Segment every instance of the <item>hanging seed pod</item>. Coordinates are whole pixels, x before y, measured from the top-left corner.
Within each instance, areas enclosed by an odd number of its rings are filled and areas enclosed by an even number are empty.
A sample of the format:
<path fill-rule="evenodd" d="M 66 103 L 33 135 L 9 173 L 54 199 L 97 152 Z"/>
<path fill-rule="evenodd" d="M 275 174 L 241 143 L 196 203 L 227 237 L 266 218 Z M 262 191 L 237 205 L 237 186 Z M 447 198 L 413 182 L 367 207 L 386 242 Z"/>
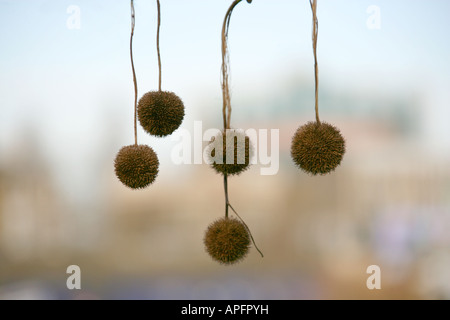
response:
<path fill-rule="evenodd" d="M 206 150 L 208 161 L 215 170 L 223 175 L 223 179 L 225 196 L 225 217 L 217 220 L 208 227 L 206 231 L 203 239 L 206 250 L 212 259 L 222 264 L 230 265 L 236 263 L 244 258 L 248 253 L 251 241 L 263 258 L 263 255 L 256 245 L 250 230 L 244 221 L 230 203 L 228 193 L 228 175 L 238 174 L 245 170 L 249 167 L 252 156 L 253 150 L 249 137 L 241 130 L 230 129 L 231 107 L 228 83 L 228 68 L 227 64 L 228 58 L 227 42 L 228 28 L 232 11 L 241 0 L 234 0 L 226 13 L 222 28 L 222 93 L 223 98 L 222 113 L 224 126 L 224 130 L 220 132 L 212 138 Z M 240 220 L 229 218 L 229 208 Z M 246 1 L 251 4 L 251 0 Z"/>
<path fill-rule="evenodd" d="M 160 1 L 157 0 L 157 14 L 158 18 L 157 23 L 156 47 L 157 51 L 159 72 L 159 82 L 158 91 L 151 91 L 142 96 L 138 104 L 138 114 L 139 122 L 146 132 L 152 135 L 160 137 L 168 136 L 176 130 L 181 124 L 185 114 L 184 105 L 182 101 L 175 93 L 167 91 L 162 91 L 162 66 L 159 42 L 161 21 L 161 14 Z"/>
<path fill-rule="evenodd" d="M 232 218 L 221 218 L 211 224 L 206 231 L 204 238 L 204 242 L 206 250 L 211 257 L 213 259 L 223 264 L 231 265 L 238 262 L 244 258 L 248 252 L 250 245 L 250 236 L 244 224 L 236 219 Z"/>
<path fill-rule="evenodd" d="M 211 165 L 218 173 L 230 175 L 237 175 L 248 169 L 250 165 L 250 161 L 253 155 L 253 147 L 249 138 L 242 130 L 229 129 L 221 132 L 214 137 L 208 146 L 207 153 Z"/>
<path fill-rule="evenodd" d="M 141 125 L 145 131 L 152 135 L 161 137 L 169 135 L 175 131 L 181 124 L 185 115 L 183 102 L 177 95 L 172 92 L 164 91 L 150 91 L 143 95 L 139 101 L 138 106 L 138 118 Z"/>
<path fill-rule="evenodd" d="M 159 170 L 159 161 L 157 156 L 153 149 L 146 145 L 129 145 L 121 148 L 115 159 L 115 174 L 122 183 L 128 187 L 134 189 L 142 189 L 154 182 Z"/>
<path fill-rule="evenodd" d="M 291 149 L 291 156 L 295 164 L 300 168 L 306 172 L 314 175 L 319 174 L 326 174 L 335 169 L 340 163 L 345 152 L 345 141 L 337 128 L 325 122 L 309 122 L 301 127 L 299 127 L 292 140 Z"/>
<path fill-rule="evenodd" d="M 303 126 L 299 127 L 292 139 L 291 148 L 291 156 L 294 162 L 298 167 L 306 172 L 314 175 L 319 174 L 326 174 L 334 170 L 340 164 L 345 152 L 345 141 L 337 128 L 325 122 L 321 122 L 319 118 L 318 87 L 319 80 L 318 75 L 317 48 L 318 30 L 317 7 L 317 0 L 310 0 L 310 4 L 312 12 L 313 22 L 312 38 L 313 44 L 314 64 L 315 86 L 315 108 L 316 122 L 309 122 Z"/>

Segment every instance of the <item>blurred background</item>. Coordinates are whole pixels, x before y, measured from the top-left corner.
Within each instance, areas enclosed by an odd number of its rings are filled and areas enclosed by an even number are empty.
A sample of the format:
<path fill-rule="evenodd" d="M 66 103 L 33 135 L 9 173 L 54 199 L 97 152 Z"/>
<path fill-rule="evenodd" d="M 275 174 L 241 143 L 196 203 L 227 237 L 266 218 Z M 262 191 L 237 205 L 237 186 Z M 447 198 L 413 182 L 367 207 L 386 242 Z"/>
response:
<path fill-rule="evenodd" d="M 297 169 L 290 158 L 290 141 L 297 128 L 314 118 L 314 75 L 311 35 L 311 11 L 308 0 L 254 0 L 252 4 L 243 1 L 232 13 L 229 35 L 233 127 L 280 130 L 280 167 L 276 175 L 260 175 L 261 163 L 229 181 L 230 200 L 251 230 L 264 259 L 253 247 L 243 262 L 226 267 L 211 260 L 203 248 L 203 235 L 208 225 L 224 214 L 223 179 L 206 164 L 173 164 L 172 151 L 179 142 L 172 137 L 154 138 L 138 127 L 138 142 L 150 145 L 158 154 L 161 169 L 154 185 L 136 192 L 122 185 L 115 176 L 113 162 L 120 147 L 134 143 L 133 120 L 134 91 L 129 53 L 130 21 L 130 1 L 84 0 L 0 0 L 0 299 L 450 299 L 450 77 L 449 2 L 445 0 L 318 0 L 318 21 L 319 102 L 321 119 L 338 127 L 345 138 L 347 150 L 341 165 L 331 175 L 311 177 Z M 194 121 L 202 121 L 203 130 L 222 127 L 220 78 L 221 55 L 220 34 L 223 18 L 232 0 L 161 0 L 162 22 L 161 27 L 162 89 L 175 92 L 185 103 L 186 116 L 180 129 L 193 133 Z M 135 0 L 136 22 L 133 44 L 139 96 L 158 87 L 158 68 L 156 50 L 156 1 Z M 78 265 L 81 269 L 81 290 L 67 290 L 67 266 Z M 377 264 L 381 270 L 381 290 L 368 290 L 366 267 Z"/>

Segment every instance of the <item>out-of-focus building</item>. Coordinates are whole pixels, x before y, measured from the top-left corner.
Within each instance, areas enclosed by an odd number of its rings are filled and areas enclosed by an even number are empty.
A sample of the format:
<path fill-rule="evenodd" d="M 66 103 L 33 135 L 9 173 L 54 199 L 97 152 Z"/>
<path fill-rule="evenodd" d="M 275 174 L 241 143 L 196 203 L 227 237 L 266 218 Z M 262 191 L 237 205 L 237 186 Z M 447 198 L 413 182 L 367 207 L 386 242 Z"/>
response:
<path fill-rule="evenodd" d="M 258 247 L 265 253 L 262 259 L 253 247 L 247 258 L 237 266 L 225 267 L 218 265 L 209 258 L 203 247 L 203 234 L 209 224 L 224 214 L 223 179 L 206 165 L 184 165 L 174 168 L 179 175 L 169 175 L 162 171 L 154 185 L 139 191 L 127 189 L 114 176 L 112 161 L 119 146 L 109 143 L 108 155 L 99 156 L 92 166 L 99 169 L 96 185 L 85 185 L 99 196 L 82 203 L 72 201 L 63 195 L 52 180 L 51 167 L 39 153 L 35 141 L 24 139 L 24 144 L 2 154 L 0 182 L 0 285 L 11 294 L 11 284 L 25 279 L 40 279 L 36 286 L 54 297 L 73 297 L 65 289 L 65 268 L 71 264 L 79 264 L 83 271 L 83 280 L 94 296 L 169 298 L 184 298 L 227 297 L 238 291 L 237 297 L 250 298 L 449 298 L 450 288 L 444 282 L 449 261 L 446 246 L 448 242 L 450 174 L 446 159 L 429 156 L 420 141 L 415 140 L 420 129 L 421 107 L 400 99 L 380 99 L 377 105 L 363 112 L 357 108 L 361 100 L 342 97 L 324 96 L 322 120 L 337 125 L 346 140 L 347 150 L 341 165 L 330 175 L 312 177 L 296 168 L 290 158 L 290 140 L 297 127 L 310 120 L 312 112 L 294 112 L 293 100 L 302 106 L 302 95 L 281 104 L 259 107 L 263 112 L 246 123 L 253 128 L 280 129 L 280 165 L 278 174 L 267 176 L 260 175 L 261 164 L 254 165 L 250 170 L 229 180 L 230 201 L 249 226 Z M 366 268 L 374 263 L 382 269 L 382 290 L 374 293 L 366 288 Z M 269 116 L 276 109 L 281 116 Z M 327 106 L 336 101 L 333 111 Z"/>

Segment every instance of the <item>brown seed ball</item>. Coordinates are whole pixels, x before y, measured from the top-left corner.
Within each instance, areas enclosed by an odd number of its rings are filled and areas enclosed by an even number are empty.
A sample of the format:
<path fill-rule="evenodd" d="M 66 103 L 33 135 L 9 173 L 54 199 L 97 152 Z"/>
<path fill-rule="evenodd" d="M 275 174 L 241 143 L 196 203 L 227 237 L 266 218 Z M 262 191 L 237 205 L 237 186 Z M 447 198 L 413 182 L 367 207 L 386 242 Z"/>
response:
<path fill-rule="evenodd" d="M 314 175 L 319 174 L 326 174 L 334 170 L 340 163 L 345 152 L 345 141 L 337 128 L 327 123 L 308 122 L 306 125 L 299 127 L 292 140 L 291 149 L 291 157 L 297 166 L 306 172 Z"/>
<path fill-rule="evenodd" d="M 230 175 L 237 175 L 246 170 L 250 167 L 250 160 L 253 154 L 253 147 L 249 137 L 245 134 L 243 130 L 229 129 L 217 134 L 208 145 L 207 150 L 208 159 L 213 169 L 215 169 L 218 173 Z"/>
<path fill-rule="evenodd" d="M 142 96 L 138 103 L 138 118 L 141 125 L 148 134 L 161 137 L 169 135 L 175 131 L 181 124 L 184 117 L 184 106 L 182 100 L 177 95 L 172 92 L 162 91 L 150 91 Z"/>
<path fill-rule="evenodd" d="M 153 149 L 146 145 L 129 145 L 121 148 L 116 157 L 114 165 L 115 167 L 115 174 L 122 183 L 128 187 L 134 189 L 139 189 L 144 188 L 154 182 L 159 170 L 159 161 L 157 156 Z"/>
<path fill-rule="evenodd" d="M 244 258 L 248 252 L 250 245 L 250 236 L 244 224 L 236 219 L 232 218 L 222 218 L 212 223 L 206 230 L 204 238 L 205 249 L 212 258 L 222 264 L 230 265 L 238 262 Z"/>

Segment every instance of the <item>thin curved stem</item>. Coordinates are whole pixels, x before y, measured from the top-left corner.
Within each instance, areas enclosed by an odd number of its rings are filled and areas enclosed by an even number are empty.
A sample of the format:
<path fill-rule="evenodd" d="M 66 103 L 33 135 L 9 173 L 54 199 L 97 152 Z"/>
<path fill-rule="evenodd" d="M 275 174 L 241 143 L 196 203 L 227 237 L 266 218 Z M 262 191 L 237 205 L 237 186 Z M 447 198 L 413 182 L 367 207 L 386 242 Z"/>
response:
<path fill-rule="evenodd" d="M 230 129 L 231 111 L 231 102 L 229 90 L 228 72 L 229 66 L 228 68 L 229 61 L 228 48 L 227 43 L 229 26 L 232 12 L 236 5 L 243 0 L 235 0 L 231 5 L 227 11 L 224 18 L 221 35 L 222 49 L 222 65 L 221 69 L 222 73 L 222 80 L 221 80 L 223 100 L 223 105 L 222 109 L 224 130 Z M 225 218 L 228 218 L 229 214 L 228 213 L 230 208 L 242 222 L 250 236 L 253 243 L 255 247 L 262 257 L 264 257 L 262 253 L 256 245 L 256 244 L 249 228 L 242 218 L 239 215 L 229 202 L 228 191 L 228 178 L 227 174 L 224 174 L 224 180 L 225 206 Z M 252 0 L 247 0 L 248 4 L 252 2 Z"/>
<path fill-rule="evenodd" d="M 316 12 L 317 8 L 317 0 L 310 0 L 311 10 L 312 8 L 313 22 L 312 37 L 313 47 L 314 61 L 315 83 L 315 108 L 316 122 L 320 124 L 319 114 L 318 97 L 318 72 L 317 53 L 317 49 L 318 27 L 318 21 Z"/>
<path fill-rule="evenodd" d="M 158 14 L 157 31 L 157 54 L 158 58 L 159 74 L 159 91 L 161 91 L 162 73 L 161 68 L 162 70 L 161 61 L 160 51 L 159 42 L 159 38 L 161 21 L 160 2 L 161 1 L 157 0 L 157 10 Z"/>
<path fill-rule="evenodd" d="M 243 223 L 249 234 L 253 243 L 253 244 L 258 252 L 260 253 L 261 257 L 264 257 L 263 254 L 257 246 L 255 242 L 251 232 L 249 228 L 242 218 L 239 215 L 236 211 L 229 202 L 228 205 L 236 215 L 241 221 Z"/>
<path fill-rule="evenodd" d="M 134 127 L 135 145 L 137 145 L 137 103 L 138 93 L 136 76 L 133 59 L 133 55 L 132 44 L 134 32 L 135 24 L 135 17 L 134 2 L 135 1 L 131 0 L 131 26 L 130 47 L 130 54 L 132 70 L 135 95 L 134 106 Z"/>
<path fill-rule="evenodd" d="M 228 208 L 229 204 L 228 193 L 228 181 L 226 172 L 224 175 L 224 183 L 225 201 L 225 218 L 228 218 Z"/>
<path fill-rule="evenodd" d="M 261 251 L 257 246 L 255 241 L 250 230 L 248 226 L 233 207 L 229 201 L 228 190 L 228 179 L 227 174 L 224 174 L 224 182 L 225 202 L 225 217 L 227 220 L 229 216 L 228 212 L 230 211 L 227 209 L 231 208 L 231 209 L 241 221 L 244 225 L 252 240 L 253 244 L 262 257 L 264 257 L 262 252 Z"/>
<path fill-rule="evenodd" d="M 229 89 L 228 73 L 229 65 L 229 59 L 227 42 L 229 25 L 231 17 L 232 12 L 236 5 L 243 0 L 235 0 L 231 5 L 227 11 L 224 18 L 221 35 L 222 49 L 222 65 L 221 69 L 222 73 L 222 79 L 221 83 L 222 85 L 223 105 L 222 109 L 223 117 L 224 130 L 230 129 L 231 111 L 231 105 Z M 247 0 L 248 4 L 252 2 L 252 0 Z"/>

